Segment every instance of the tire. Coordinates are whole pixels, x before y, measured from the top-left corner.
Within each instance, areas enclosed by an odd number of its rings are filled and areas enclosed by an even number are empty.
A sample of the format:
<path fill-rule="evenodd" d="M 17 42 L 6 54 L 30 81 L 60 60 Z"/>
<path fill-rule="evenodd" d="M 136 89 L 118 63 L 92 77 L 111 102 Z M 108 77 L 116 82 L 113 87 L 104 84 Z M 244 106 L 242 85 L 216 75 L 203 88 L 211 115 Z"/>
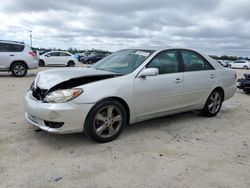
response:
<path fill-rule="evenodd" d="M 39 65 L 40 67 L 44 67 L 45 66 L 45 62 L 43 60 L 39 60 Z"/>
<path fill-rule="evenodd" d="M 209 96 L 203 109 L 201 113 L 203 115 L 207 117 L 213 117 L 217 115 L 221 108 L 223 100 L 223 96 L 222 92 L 221 92 L 218 90 L 214 90 Z"/>
<path fill-rule="evenodd" d="M 18 77 L 22 77 L 26 75 L 27 73 L 27 67 L 24 63 L 20 62 L 15 62 L 17 63 L 13 63 L 11 66 L 10 70 L 13 76 Z"/>
<path fill-rule="evenodd" d="M 67 63 L 67 67 L 74 67 L 75 65 L 74 61 L 70 61 Z"/>
<path fill-rule="evenodd" d="M 108 100 L 97 103 L 87 116 L 84 126 L 84 130 L 85 134 L 93 140 L 100 143 L 105 143 L 111 141 L 115 139 L 121 134 L 123 130 L 126 125 L 127 120 L 126 122 L 127 115 L 123 105 L 118 102 L 114 100 Z"/>
<path fill-rule="evenodd" d="M 243 66 L 243 69 L 248 70 L 248 67 L 247 66 Z"/>

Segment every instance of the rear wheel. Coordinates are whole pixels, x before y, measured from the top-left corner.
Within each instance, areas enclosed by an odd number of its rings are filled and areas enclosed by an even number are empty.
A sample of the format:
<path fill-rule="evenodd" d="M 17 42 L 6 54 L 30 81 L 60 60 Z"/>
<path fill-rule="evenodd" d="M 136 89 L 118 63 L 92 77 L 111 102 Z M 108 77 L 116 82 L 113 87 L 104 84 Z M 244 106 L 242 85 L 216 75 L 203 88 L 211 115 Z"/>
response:
<path fill-rule="evenodd" d="M 68 67 L 74 67 L 75 65 L 74 61 L 69 61 L 67 64 Z"/>
<path fill-rule="evenodd" d="M 12 65 L 10 70 L 13 75 L 17 77 L 22 77 L 26 75 L 27 73 L 27 67 L 24 63 L 20 62 L 16 62 L 18 63 L 15 63 Z"/>
<path fill-rule="evenodd" d="M 212 92 L 208 98 L 204 108 L 203 107 L 202 113 L 204 116 L 211 117 L 216 116 L 218 112 L 219 112 L 223 101 L 223 97 L 221 92 L 218 90 L 216 90 Z"/>
<path fill-rule="evenodd" d="M 246 66 L 247 65 L 243 66 L 243 69 L 247 70 L 249 68 Z"/>
<path fill-rule="evenodd" d="M 107 100 L 109 101 L 104 101 L 97 104 L 96 105 L 90 112 L 85 122 L 84 129 L 85 132 L 87 136 L 88 136 L 93 140 L 97 142 L 103 143 L 108 142 L 113 140 L 119 136 L 123 130 L 126 124 L 126 116 L 127 118 L 126 112 L 124 108 L 119 102 L 112 100 Z"/>

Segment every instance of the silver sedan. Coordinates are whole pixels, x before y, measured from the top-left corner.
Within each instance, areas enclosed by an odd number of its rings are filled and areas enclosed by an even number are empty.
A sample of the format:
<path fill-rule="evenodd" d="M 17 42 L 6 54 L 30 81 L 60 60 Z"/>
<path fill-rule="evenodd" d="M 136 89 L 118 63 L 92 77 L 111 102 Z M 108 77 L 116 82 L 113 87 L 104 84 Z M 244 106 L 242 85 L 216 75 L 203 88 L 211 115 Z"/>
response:
<path fill-rule="evenodd" d="M 195 110 L 200 111 L 203 115 L 211 117 L 215 116 L 220 110 L 222 102 L 234 96 L 236 89 L 236 75 L 234 71 L 230 69 L 226 69 L 210 57 L 188 49 L 165 49 L 157 50 L 135 49 L 124 49 L 116 52 L 108 56 L 89 68 L 78 68 L 56 69 L 44 71 L 39 73 L 25 96 L 25 115 L 28 122 L 45 131 L 58 134 L 69 133 L 83 132 L 92 139 L 98 142 L 107 142 L 113 140 L 120 135 L 126 125 L 149 119 L 187 111 L 191 111 Z"/>

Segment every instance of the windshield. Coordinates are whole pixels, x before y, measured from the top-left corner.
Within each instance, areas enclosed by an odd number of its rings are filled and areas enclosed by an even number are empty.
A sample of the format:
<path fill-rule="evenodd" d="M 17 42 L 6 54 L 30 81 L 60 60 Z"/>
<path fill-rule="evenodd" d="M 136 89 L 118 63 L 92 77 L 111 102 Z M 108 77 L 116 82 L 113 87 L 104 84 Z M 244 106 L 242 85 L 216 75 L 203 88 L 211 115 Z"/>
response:
<path fill-rule="evenodd" d="M 131 49 L 127 50 L 121 50 L 114 53 L 99 61 L 99 62 L 92 66 L 92 68 L 96 69 L 101 70 L 123 74 L 127 74 L 132 72 L 146 60 L 154 51 L 150 50 L 138 50 Z"/>

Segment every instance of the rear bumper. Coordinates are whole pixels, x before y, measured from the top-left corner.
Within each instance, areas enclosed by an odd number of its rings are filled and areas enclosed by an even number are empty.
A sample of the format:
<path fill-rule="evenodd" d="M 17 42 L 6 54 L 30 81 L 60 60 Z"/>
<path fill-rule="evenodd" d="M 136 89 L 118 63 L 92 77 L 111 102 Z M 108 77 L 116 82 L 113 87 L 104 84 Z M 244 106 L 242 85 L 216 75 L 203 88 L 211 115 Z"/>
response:
<path fill-rule="evenodd" d="M 225 92 L 224 100 L 227 100 L 231 98 L 235 95 L 237 89 L 236 85 L 233 86 L 224 88 L 224 94 Z"/>
<path fill-rule="evenodd" d="M 62 134 L 70 133 L 83 132 L 84 124 L 86 118 L 90 110 L 95 104 L 76 104 L 72 101 L 65 103 L 57 103 L 52 104 L 48 103 L 43 103 L 35 99 L 32 95 L 31 91 L 27 91 L 25 98 L 25 116 L 28 122 L 33 125 L 43 130 L 51 133 Z M 57 122 L 64 122 L 63 126 L 59 128 L 51 128 L 47 126 L 44 121 Z"/>
<path fill-rule="evenodd" d="M 28 64 L 28 68 L 31 69 L 37 69 L 39 67 L 38 60 L 34 60 L 32 61 Z"/>

